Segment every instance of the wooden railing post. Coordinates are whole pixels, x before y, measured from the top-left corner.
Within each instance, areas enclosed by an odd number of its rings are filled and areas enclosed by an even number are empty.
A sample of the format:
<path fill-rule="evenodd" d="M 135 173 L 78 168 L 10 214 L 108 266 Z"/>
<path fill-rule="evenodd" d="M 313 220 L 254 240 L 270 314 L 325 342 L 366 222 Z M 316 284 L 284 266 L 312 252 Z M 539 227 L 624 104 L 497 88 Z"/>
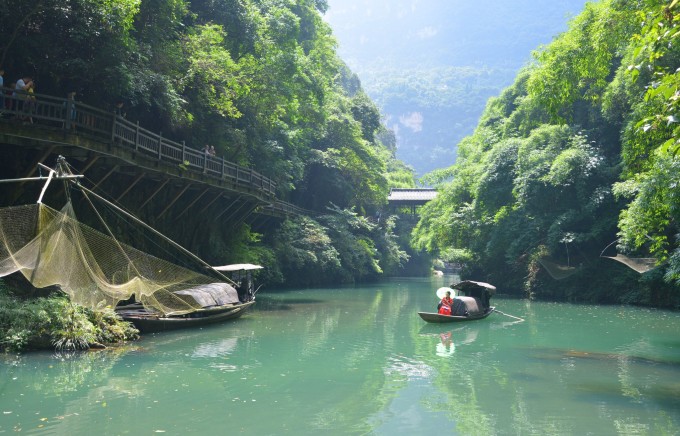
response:
<path fill-rule="evenodd" d="M 185 140 L 183 140 L 182 143 L 182 151 L 181 162 L 183 165 L 186 160 L 186 147 Z"/>
<path fill-rule="evenodd" d="M 224 157 L 221 157 L 221 178 L 224 179 L 225 173 L 225 161 Z"/>
<path fill-rule="evenodd" d="M 112 145 L 115 143 L 116 129 L 116 121 L 117 123 L 116 114 L 114 110 L 113 115 L 112 123 L 111 136 L 111 143 Z"/>
<path fill-rule="evenodd" d="M 159 132 L 158 149 L 158 159 L 161 160 L 162 160 L 162 132 Z"/>
<path fill-rule="evenodd" d="M 203 154 L 203 172 L 204 174 L 207 173 L 207 167 L 208 157 L 208 153 L 204 151 Z"/>
<path fill-rule="evenodd" d="M 138 151 L 139 147 L 139 137 L 140 129 L 139 122 L 138 120 L 136 124 L 135 141 L 135 151 Z"/>

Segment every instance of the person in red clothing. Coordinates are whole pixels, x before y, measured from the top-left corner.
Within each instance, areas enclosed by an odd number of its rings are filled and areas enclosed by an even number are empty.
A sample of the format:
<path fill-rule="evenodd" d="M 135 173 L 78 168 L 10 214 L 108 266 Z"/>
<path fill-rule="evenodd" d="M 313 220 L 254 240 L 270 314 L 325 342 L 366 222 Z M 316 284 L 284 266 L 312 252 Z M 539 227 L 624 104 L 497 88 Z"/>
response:
<path fill-rule="evenodd" d="M 451 292 L 447 290 L 445 297 L 441 300 L 438 313 L 440 314 L 447 315 L 451 315 L 452 312 L 453 300 L 451 297 Z"/>

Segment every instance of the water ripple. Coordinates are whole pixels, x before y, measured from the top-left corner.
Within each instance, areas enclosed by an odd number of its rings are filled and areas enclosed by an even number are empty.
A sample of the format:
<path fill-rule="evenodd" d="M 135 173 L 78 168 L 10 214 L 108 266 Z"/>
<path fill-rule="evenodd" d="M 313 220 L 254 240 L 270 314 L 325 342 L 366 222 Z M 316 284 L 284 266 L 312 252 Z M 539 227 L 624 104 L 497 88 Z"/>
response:
<path fill-rule="evenodd" d="M 430 378 L 433 372 L 433 368 L 421 361 L 410 359 L 404 356 L 392 356 L 388 358 L 388 364 L 385 370 L 385 374 L 399 374 L 405 376 L 409 379 L 425 379 Z"/>

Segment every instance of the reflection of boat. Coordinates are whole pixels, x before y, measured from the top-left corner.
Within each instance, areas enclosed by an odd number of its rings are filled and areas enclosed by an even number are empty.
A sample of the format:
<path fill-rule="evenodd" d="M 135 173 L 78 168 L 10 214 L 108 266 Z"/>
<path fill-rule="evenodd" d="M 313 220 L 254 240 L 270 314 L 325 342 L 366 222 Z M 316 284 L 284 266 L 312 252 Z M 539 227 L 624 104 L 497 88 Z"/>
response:
<path fill-rule="evenodd" d="M 466 326 L 459 326 L 455 328 L 447 327 L 435 324 L 424 324 L 419 331 L 419 335 L 429 337 L 435 342 L 436 355 L 443 357 L 447 357 L 453 355 L 460 346 L 472 344 L 477 338 L 481 328 Z M 485 328 L 490 325 L 484 324 Z"/>
<path fill-rule="evenodd" d="M 452 355 L 455 351 L 456 347 L 454 343 L 451 338 L 452 336 L 451 332 L 445 332 L 440 334 L 440 340 L 436 346 L 436 354 L 441 357 L 446 357 Z"/>
<path fill-rule="evenodd" d="M 132 322 L 142 331 L 154 331 L 205 324 L 239 317 L 254 304 L 255 294 L 250 278 L 236 281 L 230 279 L 217 269 L 248 274 L 259 266 L 241 264 L 237 268 L 223 267 L 212 267 L 192 253 L 124 210 L 77 182 L 82 176 L 74 175 L 65 159 L 60 156 L 56 169 L 40 166 L 49 171 L 49 177 L 31 178 L 29 180 L 47 180 L 37 204 L 0 208 L 0 277 L 19 272 L 33 287 L 42 288 L 55 286 L 68 295 L 71 301 L 88 308 L 117 307 L 117 312 L 125 319 Z M 110 229 L 128 225 L 135 231 L 145 230 L 147 238 L 162 239 L 164 248 L 168 245 L 176 251 L 171 262 L 141 251 L 118 240 Z M 41 203 L 43 195 L 52 179 L 64 179 L 67 204 L 60 212 Z M 100 231 L 80 222 L 75 215 L 73 204 L 90 204 L 99 222 Z M 99 200 L 115 219 L 114 225 L 105 221 L 91 200 Z M 83 201 L 70 201 L 73 195 L 81 195 Z M 163 249 L 165 255 L 171 255 L 170 250 Z M 176 261 L 188 266 L 179 266 Z"/>
<path fill-rule="evenodd" d="M 434 323 L 445 323 L 469 321 L 483 319 L 489 316 L 495 309 L 489 304 L 491 296 L 495 294 L 496 288 L 488 283 L 466 280 L 451 286 L 451 288 L 459 291 L 464 295 L 453 297 L 452 315 L 445 315 L 437 313 L 423 312 L 418 312 L 419 316 L 427 322 Z"/>

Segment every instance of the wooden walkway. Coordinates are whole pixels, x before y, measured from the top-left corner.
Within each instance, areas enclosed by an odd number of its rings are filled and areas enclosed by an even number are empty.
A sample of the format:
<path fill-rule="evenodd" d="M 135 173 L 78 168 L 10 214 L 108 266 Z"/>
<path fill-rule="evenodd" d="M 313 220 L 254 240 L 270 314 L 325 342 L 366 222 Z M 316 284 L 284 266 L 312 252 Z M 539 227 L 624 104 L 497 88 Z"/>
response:
<path fill-rule="evenodd" d="M 198 184 L 222 192 L 225 196 L 238 198 L 242 202 L 248 203 L 247 209 L 274 216 L 286 216 L 296 214 L 306 214 L 304 210 L 276 198 L 276 183 L 260 173 L 206 153 L 145 129 L 139 125 L 113 113 L 69 99 L 40 94 L 23 94 L 9 95 L 13 90 L 3 88 L 5 103 L 0 130 L 0 144 L 45 149 L 41 162 L 51 155 L 57 153 L 73 154 L 84 160 L 83 172 L 88 170 L 93 163 L 102 158 L 107 161 L 111 171 L 105 177 L 128 166 L 128 172 L 144 175 L 154 171 L 156 178 L 182 179 L 187 187 Z M 139 182 L 138 177 L 128 188 Z M 73 149 L 81 149 L 80 155 Z"/>

